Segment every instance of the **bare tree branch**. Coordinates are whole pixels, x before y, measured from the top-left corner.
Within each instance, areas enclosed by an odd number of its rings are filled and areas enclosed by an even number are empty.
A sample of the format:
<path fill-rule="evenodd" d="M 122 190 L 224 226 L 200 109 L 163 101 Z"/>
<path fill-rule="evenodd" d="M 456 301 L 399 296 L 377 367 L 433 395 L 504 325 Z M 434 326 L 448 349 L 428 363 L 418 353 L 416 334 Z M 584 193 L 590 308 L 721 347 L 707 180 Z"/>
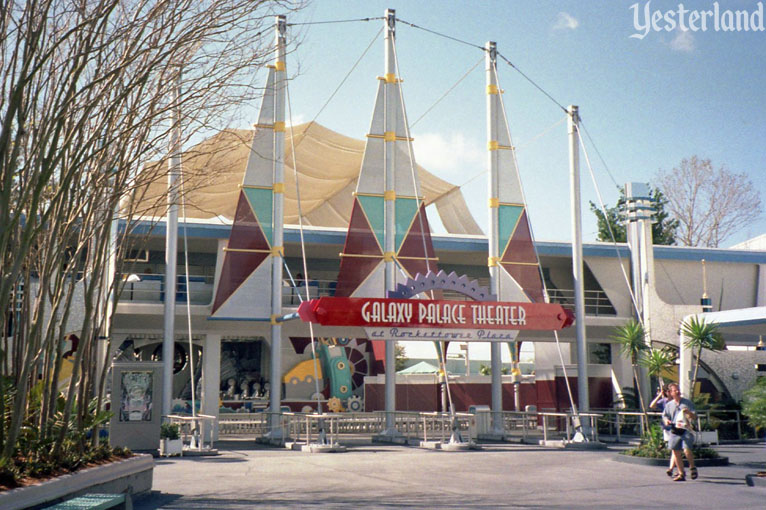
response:
<path fill-rule="evenodd" d="M 759 218 L 762 213 L 762 207 L 759 193 L 745 173 L 738 174 L 730 171 L 724 166 L 715 169 L 709 159 L 700 159 L 696 156 L 681 161 L 680 165 L 669 171 L 660 170 L 657 174 L 656 181 L 667 199 L 667 209 L 679 223 L 677 239 L 682 245 L 691 246 L 717 247 L 737 232 Z"/>

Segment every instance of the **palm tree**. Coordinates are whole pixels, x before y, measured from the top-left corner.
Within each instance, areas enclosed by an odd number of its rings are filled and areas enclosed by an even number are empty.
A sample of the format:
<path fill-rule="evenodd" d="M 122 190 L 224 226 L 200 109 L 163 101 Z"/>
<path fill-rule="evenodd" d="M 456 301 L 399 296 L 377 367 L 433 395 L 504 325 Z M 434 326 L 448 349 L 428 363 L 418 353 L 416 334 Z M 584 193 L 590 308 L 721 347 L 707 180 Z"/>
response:
<path fill-rule="evenodd" d="M 666 369 L 675 366 L 676 355 L 670 348 L 665 347 L 661 349 L 650 349 L 643 357 L 639 359 L 639 363 L 646 368 L 649 375 L 658 377 L 661 390 L 664 386 L 661 373 Z"/>
<path fill-rule="evenodd" d="M 766 429 L 766 379 L 761 379 L 751 388 L 745 392 L 742 404 L 742 411 L 748 418 L 749 423 L 756 429 Z"/>
<path fill-rule="evenodd" d="M 682 324 L 682 330 L 683 334 L 686 338 L 684 345 L 691 350 L 696 352 L 696 357 L 691 388 L 690 400 L 693 396 L 701 361 L 701 354 L 703 349 L 715 352 L 725 350 L 725 342 L 716 323 L 707 323 L 704 318 L 699 318 L 693 315 L 689 321 Z"/>
<path fill-rule="evenodd" d="M 646 335 L 642 324 L 631 318 L 629 322 L 622 326 L 617 327 L 612 337 L 620 346 L 620 350 L 623 355 L 630 358 L 635 382 L 642 412 L 645 414 L 646 410 L 642 395 L 639 379 L 636 367 L 644 356 L 645 352 L 650 349 L 645 340 Z"/>
<path fill-rule="evenodd" d="M 742 404 L 742 411 L 748 418 L 749 423 L 756 431 L 756 438 L 758 431 L 766 429 L 766 379 L 761 379 L 751 388 L 745 392 Z M 766 476 L 766 471 L 760 471 L 758 476 Z"/>

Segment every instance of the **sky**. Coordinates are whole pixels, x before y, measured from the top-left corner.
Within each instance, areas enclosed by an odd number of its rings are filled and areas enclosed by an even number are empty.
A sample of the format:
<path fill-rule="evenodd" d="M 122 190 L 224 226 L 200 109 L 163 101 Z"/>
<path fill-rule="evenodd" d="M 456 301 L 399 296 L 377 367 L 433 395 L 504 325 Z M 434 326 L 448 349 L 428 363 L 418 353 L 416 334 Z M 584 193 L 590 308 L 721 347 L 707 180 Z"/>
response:
<path fill-rule="evenodd" d="M 652 182 L 659 169 L 669 170 L 694 154 L 737 173 L 746 173 L 766 201 L 766 126 L 764 102 L 766 88 L 766 31 L 716 31 L 711 17 L 706 30 L 679 31 L 678 1 L 633 2 L 620 0 L 578 1 L 407 1 L 315 0 L 305 9 L 288 17 L 291 51 L 287 59 L 289 86 L 289 116 L 295 124 L 312 120 L 348 136 L 363 139 L 368 130 L 379 76 L 384 72 L 382 20 L 321 23 L 383 16 L 387 7 L 397 11 L 397 55 L 417 162 L 443 179 L 461 186 L 475 219 L 487 231 L 487 169 L 484 55 L 478 47 L 495 40 L 499 52 L 546 94 L 501 59 L 497 68 L 535 239 L 568 242 L 572 239 L 568 145 L 565 114 L 559 106 L 578 105 L 587 135 L 581 158 L 583 240 L 594 241 L 597 234 L 595 218 L 587 204 L 601 196 L 607 205 L 615 205 L 619 187 L 628 182 Z M 725 240 L 722 248 L 766 232 L 765 217 Z M 643 29 L 645 10 L 669 12 L 676 26 L 674 30 L 663 19 L 656 28 Z M 734 0 L 720 3 L 719 11 L 741 9 L 757 16 L 758 2 Z M 688 10 L 714 10 L 715 1 L 695 0 L 682 4 Z M 457 41 L 406 25 L 404 21 L 461 41 Z M 437 233 L 441 228 L 435 214 L 429 214 Z"/>

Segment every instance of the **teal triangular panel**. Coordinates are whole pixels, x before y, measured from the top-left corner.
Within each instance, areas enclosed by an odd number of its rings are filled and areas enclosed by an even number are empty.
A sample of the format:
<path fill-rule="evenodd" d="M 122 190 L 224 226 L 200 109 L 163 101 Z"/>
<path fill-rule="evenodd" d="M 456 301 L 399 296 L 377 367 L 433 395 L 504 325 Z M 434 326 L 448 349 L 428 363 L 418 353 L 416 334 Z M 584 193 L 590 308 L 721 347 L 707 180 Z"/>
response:
<path fill-rule="evenodd" d="M 416 214 L 418 209 L 418 204 L 416 199 L 412 198 L 397 198 L 395 201 L 395 211 L 396 223 L 395 227 L 396 231 L 395 242 L 395 251 L 398 252 L 404 239 L 409 231 L 412 221 Z"/>
<path fill-rule="evenodd" d="M 384 232 L 385 228 L 384 217 L 384 200 L 382 196 L 378 196 L 356 195 L 364 211 L 382 250 L 384 250 Z"/>
<path fill-rule="evenodd" d="M 498 211 L 498 252 L 501 256 L 503 254 L 511 236 L 515 229 L 519 219 L 524 209 L 524 206 L 508 205 L 500 205 Z"/>
<path fill-rule="evenodd" d="M 249 188 L 244 188 L 244 192 L 247 197 L 251 207 L 262 229 L 269 244 L 273 246 L 273 240 L 272 236 L 273 228 L 273 193 L 271 189 Z"/>

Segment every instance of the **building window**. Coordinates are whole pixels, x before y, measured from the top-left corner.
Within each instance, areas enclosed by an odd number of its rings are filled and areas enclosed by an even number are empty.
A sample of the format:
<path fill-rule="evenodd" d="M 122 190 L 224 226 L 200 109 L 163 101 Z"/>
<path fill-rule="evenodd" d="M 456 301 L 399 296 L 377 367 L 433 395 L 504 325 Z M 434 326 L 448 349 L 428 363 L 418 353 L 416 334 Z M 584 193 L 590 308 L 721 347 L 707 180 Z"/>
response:
<path fill-rule="evenodd" d="M 588 343 L 588 364 L 610 365 L 612 363 L 611 344 L 607 343 Z"/>

